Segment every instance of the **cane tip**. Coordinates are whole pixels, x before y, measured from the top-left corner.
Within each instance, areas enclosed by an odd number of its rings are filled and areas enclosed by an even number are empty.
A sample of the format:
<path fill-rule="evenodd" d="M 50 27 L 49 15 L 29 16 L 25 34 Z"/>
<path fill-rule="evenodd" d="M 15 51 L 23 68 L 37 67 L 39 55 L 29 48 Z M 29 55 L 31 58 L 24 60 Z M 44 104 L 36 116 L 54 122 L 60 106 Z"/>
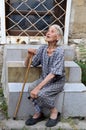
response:
<path fill-rule="evenodd" d="M 16 117 L 13 117 L 13 120 L 16 120 Z"/>

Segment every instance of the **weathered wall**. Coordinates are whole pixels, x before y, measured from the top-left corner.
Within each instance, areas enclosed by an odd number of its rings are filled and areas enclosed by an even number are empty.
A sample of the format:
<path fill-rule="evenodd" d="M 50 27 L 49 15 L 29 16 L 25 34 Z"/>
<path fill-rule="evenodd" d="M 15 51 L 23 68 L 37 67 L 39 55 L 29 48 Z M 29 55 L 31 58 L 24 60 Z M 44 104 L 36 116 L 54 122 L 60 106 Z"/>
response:
<path fill-rule="evenodd" d="M 86 38 L 86 0 L 72 0 L 71 16 L 70 22 L 70 26 L 69 31 L 70 29 L 69 33 L 69 35 L 70 33 L 69 38 L 77 39 L 76 38 L 80 39 L 81 38 Z"/>

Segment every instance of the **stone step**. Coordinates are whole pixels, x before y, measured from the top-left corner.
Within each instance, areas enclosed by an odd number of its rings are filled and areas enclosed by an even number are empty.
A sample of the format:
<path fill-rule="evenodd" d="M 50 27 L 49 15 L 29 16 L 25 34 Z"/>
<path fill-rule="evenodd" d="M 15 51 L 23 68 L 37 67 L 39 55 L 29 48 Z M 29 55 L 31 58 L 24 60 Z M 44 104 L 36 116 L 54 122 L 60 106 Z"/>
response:
<path fill-rule="evenodd" d="M 23 82 L 24 80 L 25 75 L 26 71 L 27 68 L 24 66 L 24 61 L 7 61 L 5 68 L 3 72 L 2 79 L 3 82 L 2 85 L 4 92 L 5 97 L 7 97 L 8 86 L 8 82 L 15 82 L 13 83 Z M 73 61 L 65 61 L 65 66 L 66 78 L 66 82 L 71 83 L 80 83 L 81 81 L 81 69 L 78 64 L 77 64 Z M 28 76 L 28 78 L 27 82 L 31 82 L 39 78 L 41 73 L 41 66 L 40 66 L 36 68 L 31 66 Z"/>
<path fill-rule="evenodd" d="M 61 112 L 63 117 L 67 118 L 68 117 L 77 117 L 81 116 L 82 117 L 86 117 L 86 87 L 81 83 L 65 83 L 64 90 L 65 91 L 61 92 L 58 96 L 57 94 L 56 102 L 56 106 L 60 112 Z M 8 83 L 8 89 L 9 87 L 8 96 L 8 115 L 9 117 L 13 117 L 14 112 L 16 107 L 16 105 L 18 101 L 19 96 L 19 92 L 21 92 L 22 87 L 22 83 Z M 17 114 L 17 118 L 21 119 L 25 119 L 29 117 L 29 115 L 33 114 L 34 112 L 34 110 L 32 102 L 29 100 L 28 99 L 29 94 L 28 93 L 28 87 L 29 83 L 26 83 L 23 94 L 21 102 L 18 113 Z M 44 113 L 46 114 L 48 113 L 49 115 L 49 111 L 45 109 L 44 108 Z"/>
<path fill-rule="evenodd" d="M 32 45 L 26 44 L 28 45 L 5 45 L 4 47 L 3 66 L 2 75 L 1 79 L 2 85 L 4 92 L 5 98 L 7 95 L 7 89 L 6 91 L 8 84 L 7 86 L 8 82 L 23 82 L 26 70 L 26 68 L 24 66 L 23 61 L 24 61 L 27 54 L 28 47 L 29 48 L 34 48 L 38 49 L 41 45 Z M 68 68 L 66 71 L 67 75 L 66 73 L 66 81 L 71 82 L 71 81 L 73 82 L 78 81 L 76 82 L 81 82 L 81 71 L 79 67 L 80 66 L 78 66 L 74 63 L 70 63 L 70 65 L 73 64 L 74 64 L 74 65 L 76 69 L 72 69 L 74 67 L 69 68 L 71 67 L 66 67 Z M 74 60 L 75 55 L 75 51 L 73 47 L 67 46 L 64 45 L 63 47 L 65 51 L 65 60 L 70 61 Z M 33 67 L 32 69 L 31 67 L 29 75 L 29 79 L 27 80 L 31 81 L 36 80 L 34 79 L 39 78 L 40 70 L 40 68 L 36 68 L 36 71 Z M 75 76 L 75 75 L 77 69 L 78 76 Z M 73 76 L 73 71 L 75 71 L 74 75 L 74 79 L 73 77 L 72 74 Z M 37 74 L 34 72 L 38 71 Z M 8 67 L 7 65 L 8 63 Z"/>
<path fill-rule="evenodd" d="M 8 82 L 23 82 L 26 71 L 27 68 L 24 66 L 24 61 L 8 61 L 7 64 L 7 69 L 8 73 L 7 71 Z M 65 61 L 65 66 L 66 78 L 66 82 L 72 82 L 70 83 L 77 82 L 77 83 L 81 82 L 81 68 L 73 61 Z M 41 66 L 37 67 L 36 68 L 31 66 L 28 77 L 28 81 L 26 82 L 31 82 L 39 78 L 41 74 Z"/>
<path fill-rule="evenodd" d="M 11 60 L 16 61 L 24 61 L 25 57 L 26 57 L 28 48 L 33 48 L 38 49 L 39 47 L 43 45 L 44 44 L 40 45 L 42 44 L 38 45 L 35 45 L 27 44 L 25 45 L 16 45 L 18 46 L 14 45 L 5 45 L 4 50 L 4 56 L 6 57 L 6 61 L 13 61 Z M 64 50 L 65 60 L 70 61 L 71 59 L 71 61 L 75 59 L 75 51 L 74 47 L 69 46 L 65 45 L 63 45 Z"/>

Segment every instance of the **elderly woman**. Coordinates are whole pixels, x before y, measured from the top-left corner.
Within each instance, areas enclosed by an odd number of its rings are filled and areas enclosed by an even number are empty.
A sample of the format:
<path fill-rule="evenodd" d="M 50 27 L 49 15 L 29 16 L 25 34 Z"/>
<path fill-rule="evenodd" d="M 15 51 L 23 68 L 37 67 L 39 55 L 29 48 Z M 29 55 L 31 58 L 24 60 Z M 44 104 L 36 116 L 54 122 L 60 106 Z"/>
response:
<path fill-rule="evenodd" d="M 48 127 L 52 127 L 56 125 L 60 119 L 60 114 L 55 106 L 55 101 L 57 94 L 61 92 L 63 89 L 65 81 L 64 63 L 64 51 L 61 46 L 58 45 L 63 41 L 63 33 L 61 29 L 58 25 L 54 24 L 55 25 L 50 26 L 46 34 L 46 38 L 45 39 L 48 44 L 40 46 L 38 50 L 29 48 L 28 51 L 28 56 L 27 56 L 25 61 L 25 65 L 28 66 L 29 59 L 33 54 L 32 65 L 36 67 L 37 66 L 41 64 L 42 68 L 42 73 L 40 77 L 41 78 L 37 80 L 32 83 L 31 82 L 31 86 L 29 86 L 30 98 L 31 96 L 32 101 L 34 104 L 35 114 L 24 123 L 27 125 L 33 125 L 40 121 L 44 120 L 44 116 L 42 112 L 42 109 L 45 107 L 49 109 L 50 111 L 50 117 L 47 121 L 45 125 Z"/>

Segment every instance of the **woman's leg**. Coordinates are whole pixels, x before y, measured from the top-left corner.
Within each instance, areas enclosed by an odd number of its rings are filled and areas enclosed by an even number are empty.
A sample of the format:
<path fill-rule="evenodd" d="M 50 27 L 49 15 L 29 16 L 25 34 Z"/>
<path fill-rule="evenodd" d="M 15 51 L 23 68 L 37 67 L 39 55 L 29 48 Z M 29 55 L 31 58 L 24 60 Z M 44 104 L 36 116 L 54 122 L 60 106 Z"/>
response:
<path fill-rule="evenodd" d="M 56 119 L 58 114 L 58 111 L 56 107 L 55 107 L 51 109 L 50 112 L 50 118 L 52 119 Z"/>
<path fill-rule="evenodd" d="M 34 107 L 35 112 L 33 116 L 33 118 L 37 118 L 41 116 L 41 107 L 38 106 L 40 105 L 38 105 L 36 100 L 32 100 Z"/>
<path fill-rule="evenodd" d="M 41 112 L 41 109 L 38 105 L 35 98 L 35 100 L 32 99 L 32 101 L 34 105 L 35 112 L 33 116 L 33 117 L 30 118 L 26 120 L 25 124 L 28 125 L 33 125 L 45 119 L 45 118 Z"/>

